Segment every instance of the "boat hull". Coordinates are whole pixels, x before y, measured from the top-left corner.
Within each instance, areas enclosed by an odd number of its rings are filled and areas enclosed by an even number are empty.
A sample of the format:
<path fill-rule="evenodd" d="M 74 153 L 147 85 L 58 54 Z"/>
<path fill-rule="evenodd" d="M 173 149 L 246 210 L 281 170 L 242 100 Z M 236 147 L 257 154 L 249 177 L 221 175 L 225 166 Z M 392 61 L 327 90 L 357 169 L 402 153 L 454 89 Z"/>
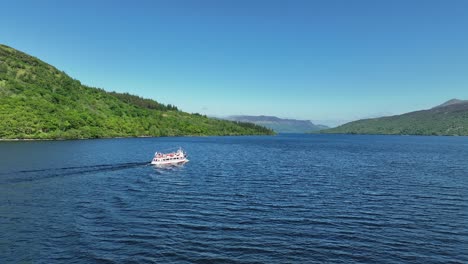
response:
<path fill-rule="evenodd" d="M 152 161 L 151 163 L 152 165 L 161 166 L 181 165 L 188 162 L 190 160 L 186 159 L 182 159 L 182 160 L 162 161 Z"/>

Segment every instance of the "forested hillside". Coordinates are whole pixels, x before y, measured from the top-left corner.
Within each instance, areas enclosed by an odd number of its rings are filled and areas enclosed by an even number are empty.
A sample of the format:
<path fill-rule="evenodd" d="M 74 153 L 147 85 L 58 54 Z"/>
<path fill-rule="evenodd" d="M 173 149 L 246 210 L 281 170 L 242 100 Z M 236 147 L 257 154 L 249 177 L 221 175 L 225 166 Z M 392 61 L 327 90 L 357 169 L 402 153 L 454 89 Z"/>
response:
<path fill-rule="evenodd" d="M 323 133 L 369 134 L 383 134 L 406 135 L 439 135 L 468 136 L 468 101 L 453 99 L 431 109 L 412 112 L 400 115 L 354 121 L 332 129 L 321 131 Z"/>
<path fill-rule="evenodd" d="M 128 94 L 110 92 L 97 88 L 88 87 L 52 66 L 38 59 L 4 45 L 0 45 L 0 139 L 65 139 L 115 137 L 150 136 L 212 135 L 228 135 L 273 134 L 271 130 L 252 124 L 211 119 L 198 114 L 189 114 L 178 110 L 175 106 L 161 104 L 155 101 Z"/>

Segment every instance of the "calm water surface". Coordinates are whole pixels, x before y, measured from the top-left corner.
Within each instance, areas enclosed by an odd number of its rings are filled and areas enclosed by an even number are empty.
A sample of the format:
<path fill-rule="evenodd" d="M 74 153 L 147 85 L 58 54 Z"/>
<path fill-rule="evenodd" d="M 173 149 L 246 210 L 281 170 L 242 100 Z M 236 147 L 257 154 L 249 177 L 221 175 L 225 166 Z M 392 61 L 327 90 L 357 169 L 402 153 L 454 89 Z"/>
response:
<path fill-rule="evenodd" d="M 346 136 L 342 135 L 282 135 L 271 137 L 224 137 L 123 139 L 41 142 L 0 142 L 0 263 L 308 263 L 468 263 L 468 137 L 454 137 Z M 190 162 L 184 166 L 167 169 L 154 168 L 148 164 L 154 151 L 181 146 L 189 153 Z"/>

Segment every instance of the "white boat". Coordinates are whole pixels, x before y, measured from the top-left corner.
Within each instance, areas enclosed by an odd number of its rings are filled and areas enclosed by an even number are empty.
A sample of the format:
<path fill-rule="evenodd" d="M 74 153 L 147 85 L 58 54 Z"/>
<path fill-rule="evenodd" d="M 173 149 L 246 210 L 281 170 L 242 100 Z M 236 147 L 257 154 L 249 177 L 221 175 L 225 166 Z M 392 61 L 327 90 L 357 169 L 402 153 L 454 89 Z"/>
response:
<path fill-rule="evenodd" d="M 154 165 L 177 165 L 185 163 L 189 161 L 187 158 L 187 153 L 181 148 L 179 148 L 176 152 L 166 153 L 164 153 L 156 152 L 153 159 L 152 160 L 151 164 Z"/>

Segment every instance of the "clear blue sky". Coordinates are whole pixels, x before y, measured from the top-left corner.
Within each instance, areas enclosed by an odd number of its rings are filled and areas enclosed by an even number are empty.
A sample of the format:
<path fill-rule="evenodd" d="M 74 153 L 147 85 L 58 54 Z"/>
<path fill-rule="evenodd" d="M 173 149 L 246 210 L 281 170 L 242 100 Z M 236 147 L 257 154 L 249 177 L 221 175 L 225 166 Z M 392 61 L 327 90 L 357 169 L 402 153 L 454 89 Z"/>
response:
<path fill-rule="evenodd" d="M 138 1 L 27 1 L 15 0 L 2 2 L 0 13 L 0 42 L 31 54 L 59 68 L 88 85 L 121 92 L 128 92 L 179 106 L 182 110 L 220 116 L 238 114 L 266 115 L 315 120 L 348 120 L 385 113 L 395 114 L 430 107 L 452 98 L 468 99 L 468 0 L 363 1 L 335 0 L 312 1 L 196 0 Z"/>

